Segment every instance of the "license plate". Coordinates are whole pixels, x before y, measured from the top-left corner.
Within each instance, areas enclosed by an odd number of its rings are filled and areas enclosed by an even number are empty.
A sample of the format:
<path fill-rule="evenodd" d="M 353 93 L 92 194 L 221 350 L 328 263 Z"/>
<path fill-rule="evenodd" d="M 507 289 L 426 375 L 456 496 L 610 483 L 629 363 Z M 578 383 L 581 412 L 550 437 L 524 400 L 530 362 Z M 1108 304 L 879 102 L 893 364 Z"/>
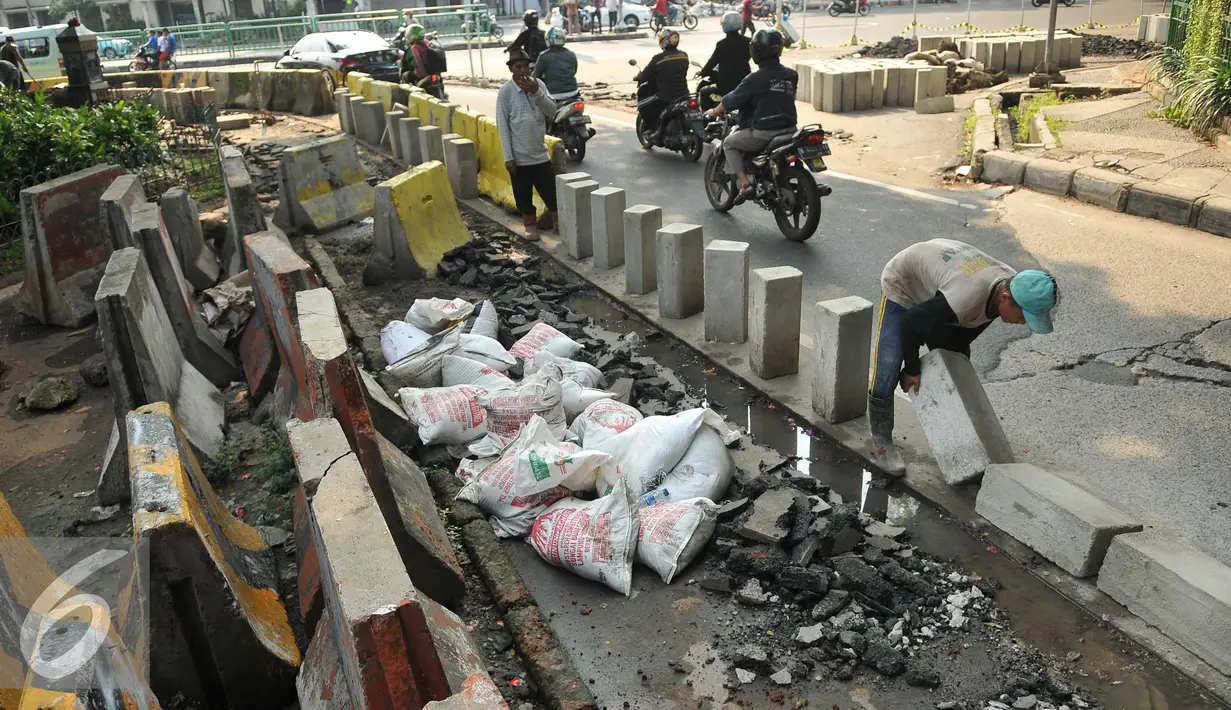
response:
<path fill-rule="evenodd" d="M 702 118 L 702 113 L 699 111 L 688 111 L 687 118 L 691 120 L 698 120 Z"/>
<path fill-rule="evenodd" d="M 810 171 L 815 173 L 817 172 L 821 172 L 827 169 L 822 158 L 818 157 L 805 159 L 804 161 Z"/>
<path fill-rule="evenodd" d="M 819 146 L 806 145 L 798 148 L 798 157 L 805 160 L 822 157 L 827 154 L 826 148 L 826 144 L 822 144 Z"/>
<path fill-rule="evenodd" d="M 831 150 L 827 142 L 823 142 L 821 145 L 821 156 L 831 156 Z"/>
<path fill-rule="evenodd" d="M 591 117 L 587 116 L 574 116 L 569 119 L 570 123 L 574 125 L 588 124 L 592 122 Z"/>

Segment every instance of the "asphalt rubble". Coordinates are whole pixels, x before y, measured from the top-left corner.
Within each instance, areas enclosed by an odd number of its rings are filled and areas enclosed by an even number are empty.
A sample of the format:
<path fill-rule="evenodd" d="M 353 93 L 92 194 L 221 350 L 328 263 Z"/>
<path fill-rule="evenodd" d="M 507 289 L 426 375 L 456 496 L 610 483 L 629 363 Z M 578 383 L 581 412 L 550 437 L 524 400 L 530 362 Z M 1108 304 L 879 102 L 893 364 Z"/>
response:
<path fill-rule="evenodd" d="M 775 610 L 778 628 L 792 631 L 766 636 L 764 621 L 736 622 L 715 631 L 717 644 L 732 671 L 727 683 L 733 689 L 767 677 L 771 701 L 785 702 L 792 685 L 830 680 L 849 681 L 861 675 L 900 680 L 915 687 L 933 690 L 939 710 L 1075 710 L 1098 707 L 1095 701 L 1069 685 L 1070 662 L 1045 656 L 1014 641 L 1006 615 L 994 605 L 999 582 L 968 575 L 951 563 L 927 555 L 910 544 L 907 530 L 873 519 L 819 481 L 792 468 L 786 459 L 775 468 L 761 472 L 738 471 L 718 514 L 719 522 L 706 551 L 680 577 L 708 591 L 713 602 Z M 630 402 L 648 414 L 675 413 L 683 402 L 704 402 L 704 393 L 690 392 L 651 361 L 637 355 L 639 339 L 630 337 L 618 343 L 592 332 L 590 316 L 569 306 L 593 288 L 569 276 L 507 232 L 496 230 L 446 254 L 437 267 L 439 279 L 467 291 L 485 293 L 500 312 L 500 341 L 511 344 L 538 323 L 548 323 L 586 348 L 574 358 L 602 369 L 609 389 L 631 389 Z M 996 656 L 1004 676 L 1003 690 L 996 697 L 961 698 L 961 689 L 944 689 L 945 679 L 924 659 L 937 649 L 959 654 L 977 640 Z"/>

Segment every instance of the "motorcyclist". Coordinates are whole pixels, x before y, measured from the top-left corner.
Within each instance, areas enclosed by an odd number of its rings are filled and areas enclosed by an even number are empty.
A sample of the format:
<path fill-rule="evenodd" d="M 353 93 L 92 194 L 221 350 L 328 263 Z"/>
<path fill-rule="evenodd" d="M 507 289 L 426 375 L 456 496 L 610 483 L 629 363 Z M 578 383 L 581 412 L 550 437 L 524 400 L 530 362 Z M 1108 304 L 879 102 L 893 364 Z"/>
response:
<path fill-rule="evenodd" d="M 657 35 L 658 43 L 662 51 L 653 57 L 639 75 L 639 81 L 646 83 L 646 92 L 654 94 L 639 102 L 638 110 L 642 118 L 643 129 L 657 133 L 661 130 L 660 119 L 662 112 L 676 101 L 690 93 L 687 83 L 687 76 L 689 68 L 689 59 L 687 54 L 678 48 L 680 33 L 672 28 L 662 28 Z"/>
<path fill-rule="evenodd" d="M 413 10 L 405 8 L 402 12 L 403 22 L 395 36 L 392 43 L 397 49 L 406 50 L 408 41 L 407 35 L 411 26 L 417 24 L 414 17 Z"/>
<path fill-rule="evenodd" d="M 427 76 L 425 56 L 430 49 L 425 37 L 426 33 L 425 28 L 418 24 L 412 24 L 407 27 L 406 37 L 409 41 L 409 45 L 403 55 L 402 66 L 402 74 L 404 78 L 408 73 L 411 80 L 406 83 L 416 83 Z"/>
<path fill-rule="evenodd" d="M 667 0 L 657 0 L 654 11 L 656 15 L 666 18 L 669 23 L 674 23 L 679 9 Z"/>
<path fill-rule="evenodd" d="M 797 119 L 795 100 L 798 78 L 796 71 L 784 66 L 780 60 L 785 40 L 776 28 L 762 28 L 754 34 L 751 44 L 751 56 L 759 69 L 743 79 L 735 90 L 725 95 L 719 105 L 707 112 L 707 116 L 717 116 L 731 110 L 740 110 L 740 128 L 726 137 L 724 144 L 728 174 L 736 174 L 741 190 L 736 198 L 736 205 L 752 197 L 753 190 L 744 167 L 744 155 L 764 148 L 775 136 L 795 130 Z"/>
<path fill-rule="evenodd" d="M 146 59 L 148 64 L 156 64 L 157 60 L 159 42 L 161 34 L 160 31 L 147 29 L 146 32 L 147 36 L 147 40 L 138 52 L 138 57 Z"/>
<path fill-rule="evenodd" d="M 558 102 L 578 96 L 578 87 L 576 76 L 578 63 L 576 55 L 564 46 L 566 42 L 566 33 L 563 28 L 551 27 L 546 34 L 548 49 L 540 55 L 534 65 L 532 73 L 533 77 L 542 79 L 546 86 L 550 97 Z"/>
<path fill-rule="evenodd" d="M 523 13 L 523 20 L 526 27 L 509 46 L 508 51 L 515 49 L 523 49 L 529 56 L 532 64 L 538 59 L 539 55 L 547 49 L 547 43 L 544 33 L 539 27 L 539 13 L 534 10 L 528 10 Z"/>
<path fill-rule="evenodd" d="M 701 70 L 701 75 L 710 77 L 714 83 L 714 92 L 723 95 L 733 91 L 749 73 L 750 40 L 741 34 L 742 20 L 740 13 L 735 11 L 728 11 L 722 16 L 721 25 L 725 34 L 723 38 L 717 42 L 713 53 Z"/>

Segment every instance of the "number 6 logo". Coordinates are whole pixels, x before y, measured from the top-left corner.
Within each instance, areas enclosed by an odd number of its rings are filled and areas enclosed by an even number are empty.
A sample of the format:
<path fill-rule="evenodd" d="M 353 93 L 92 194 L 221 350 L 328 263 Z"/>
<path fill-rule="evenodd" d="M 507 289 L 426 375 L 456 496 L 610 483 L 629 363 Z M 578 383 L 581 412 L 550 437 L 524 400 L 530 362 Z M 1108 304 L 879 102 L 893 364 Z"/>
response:
<path fill-rule="evenodd" d="M 78 562 L 52 582 L 37 599 L 24 620 L 21 631 L 21 649 L 32 670 L 40 676 L 53 681 L 58 680 L 78 670 L 90 660 L 102 645 L 110 630 L 111 608 L 105 600 L 94 594 L 79 594 L 65 598 L 80 582 L 88 579 L 101 568 L 126 556 L 128 552 L 116 550 L 101 550 Z M 53 659 L 44 659 L 39 651 L 44 637 L 58 621 L 68 616 L 70 612 L 84 607 L 90 611 L 90 625 L 74 645 Z"/>

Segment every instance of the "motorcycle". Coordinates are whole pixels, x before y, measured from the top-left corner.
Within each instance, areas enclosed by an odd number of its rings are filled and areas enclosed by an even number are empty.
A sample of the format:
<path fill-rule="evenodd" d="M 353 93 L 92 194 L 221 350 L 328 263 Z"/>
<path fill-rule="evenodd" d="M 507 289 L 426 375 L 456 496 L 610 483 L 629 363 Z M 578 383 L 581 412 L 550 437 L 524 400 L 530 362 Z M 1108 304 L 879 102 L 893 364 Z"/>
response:
<path fill-rule="evenodd" d="M 794 133 L 777 136 L 760 151 L 746 159 L 747 174 L 755 191 L 750 201 L 773 213 L 778 228 L 788 240 L 802 242 L 812 237 L 818 227 L 821 211 L 821 198 L 832 194 L 832 188 L 815 180 L 811 174 L 828 170 L 823 158 L 831 154 L 822 125 L 812 124 L 798 128 Z M 728 112 L 707 123 L 706 131 L 712 142 L 713 151 L 705 166 L 704 179 L 707 198 L 716 211 L 726 212 L 733 208 L 739 191 L 736 176 L 727 174 L 723 140 L 738 124 L 737 117 Z"/>
<path fill-rule="evenodd" d="M 651 30 L 656 32 L 666 26 L 678 26 L 682 25 L 685 29 L 691 30 L 696 29 L 699 21 L 696 15 L 686 8 L 675 6 L 677 10 L 673 19 L 670 15 L 664 16 L 656 12 L 651 12 L 651 16 L 649 20 L 649 25 Z"/>
<path fill-rule="evenodd" d="M 177 66 L 173 55 L 165 62 L 160 66 L 157 54 L 150 54 L 142 50 L 130 63 L 128 67 L 128 71 L 141 71 L 165 69 L 175 71 Z"/>
<path fill-rule="evenodd" d="M 1049 4 L 1049 0 L 1031 0 L 1033 7 L 1042 7 Z M 1076 0 L 1058 0 L 1061 2 L 1067 7 L 1072 7 L 1075 3 Z"/>
<path fill-rule="evenodd" d="M 468 20 L 461 25 L 462 36 L 471 40 L 476 40 L 485 36 L 498 41 L 503 47 L 503 39 L 504 29 L 498 24 L 494 15 L 490 13 L 479 13 L 473 16 L 478 19 Z"/>
<path fill-rule="evenodd" d="M 570 158 L 577 162 L 583 161 L 586 153 L 586 142 L 597 133 L 591 126 L 592 118 L 584 114 L 585 103 L 578 93 L 573 97 L 557 102 L 557 110 L 549 127 L 548 134 L 560 138 Z"/>
<path fill-rule="evenodd" d="M 706 139 L 706 129 L 696 92 L 681 98 L 671 105 L 663 109 L 660 118 L 659 128 L 655 130 L 647 129 L 643 124 L 643 117 L 639 111 L 636 121 L 635 130 L 639 141 L 644 148 L 663 147 L 682 154 L 686 161 L 695 162 L 701 157 Z M 634 80 L 638 83 L 637 100 L 639 106 L 645 102 L 654 100 L 654 95 L 647 83 L 641 81 L 641 76 L 639 72 Z M 636 59 L 629 59 L 629 65 L 637 66 Z"/>
<path fill-rule="evenodd" d="M 443 78 L 438 72 L 418 80 L 415 80 L 411 72 L 404 72 L 400 78 L 401 83 L 412 84 L 423 89 L 430 95 L 442 101 L 448 101 L 448 96 L 444 88 Z"/>
<path fill-rule="evenodd" d="M 845 13 L 852 14 L 856 14 L 856 5 L 854 0 L 832 0 L 827 9 L 829 16 L 836 17 Z M 871 10 L 867 0 L 858 0 L 857 11 L 859 16 L 867 16 Z"/>

